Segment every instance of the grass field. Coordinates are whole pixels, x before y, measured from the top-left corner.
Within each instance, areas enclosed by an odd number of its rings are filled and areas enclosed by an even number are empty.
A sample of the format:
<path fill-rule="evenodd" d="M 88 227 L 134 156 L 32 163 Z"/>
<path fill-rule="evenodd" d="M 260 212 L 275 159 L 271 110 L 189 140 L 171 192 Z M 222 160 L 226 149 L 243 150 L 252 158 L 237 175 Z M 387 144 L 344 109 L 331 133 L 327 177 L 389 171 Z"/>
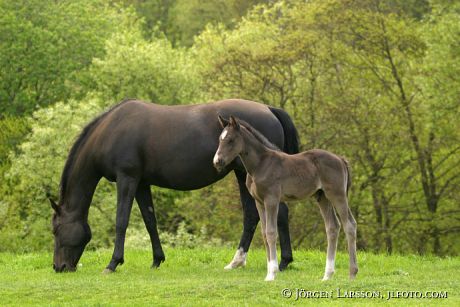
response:
<path fill-rule="evenodd" d="M 167 261 L 157 270 L 150 269 L 151 253 L 146 250 L 126 250 L 125 263 L 114 274 L 106 275 L 100 274 L 112 255 L 110 250 L 84 252 L 77 273 L 55 274 L 51 268 L 52 260 L 51 253 L 36 253 L 19 255 L 4 253 L 0 254 L 0 305 L 134 305 L 249 305 L 282 305 L 293 304 L 330 305 L 361 305 L 366 306 L 376 304 L 431 306 L 447 305 L 460 306 L 460 258 L 444 258 L 409 256 L 386 256 L 360 252 L 358 256 L 360 271 L 356 280 L 351 283 L 348 279 L 348 256 L 340 252 L 337 257 L 336 274 L 331 281 L 321 283 L 325 254 L 321 251 L 298 251 L 294 253 L 295 261 L 287 271 L 278 274 L 276 281 L 269 283 L 263 281 L 266 273 L 264 250 L 251 250 L 246 268 L 226 272 L 222 269 L 235 251 L 227 248 L 207 248 L 203 249 L 165 249 Z M 447 298 L 388 298 L 388 291 L 394 291 L 392 296 L 447 295 Z M 350 295 L 352 290 L 355 295 L 368 296 L 361 298 L 337 297 Z M 303 297 L 296 300 L 298 293 Z M 317 297 L 304 298 L 309 295 Z"/>

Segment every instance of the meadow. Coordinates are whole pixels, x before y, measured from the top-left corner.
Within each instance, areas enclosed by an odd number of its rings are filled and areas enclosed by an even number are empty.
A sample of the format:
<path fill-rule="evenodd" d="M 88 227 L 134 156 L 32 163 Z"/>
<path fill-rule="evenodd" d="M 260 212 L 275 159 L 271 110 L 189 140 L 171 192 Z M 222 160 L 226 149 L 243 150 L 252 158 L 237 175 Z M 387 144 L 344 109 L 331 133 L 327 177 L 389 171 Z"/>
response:
<path fill-rule="evenodd" d="M 167 248 L 165 252 L 167 259 L 160 269 L 150 269 L 151 253 L 147 250 L 127 249 L 125 257 L 125 264 L 119 267 L 116 273 L 105 275 L 101 273 L 111 256 L 111 250 L 86 251 L 83 255 L 76 273 L 55 274 L 51 267 L 52 252 L 17 254 L 0 252 L 0 305 L 16 306 L 31 305 L 89 305 L 170 305 L 193 306 L 240 305 L 289 305 L 293 304 L 352 306 L 387 305 L 438 306 L 443 305 L 460 306 L 459 257 L 443 258 L 427 256 L 415 256 L 385 255 L 360 252 L 358 256 L 360 271 L 356 280 L 348 281 L 348 256 L 342 252 L 337 255 L 336 274 L 331 281 L 321 282 L 325 255 L 324 251 L 294 251 L 295 261 L 288 270 L 278 274 L 275 282 L 265 282 L 265 252 L 258 248 L 249 252 L 247 267 L 229 272 L 222 269 L 235 251 L 228 248 L 197 248 L 193 249 Z M 425 298 L 434 295 L 444 298 Z"/>

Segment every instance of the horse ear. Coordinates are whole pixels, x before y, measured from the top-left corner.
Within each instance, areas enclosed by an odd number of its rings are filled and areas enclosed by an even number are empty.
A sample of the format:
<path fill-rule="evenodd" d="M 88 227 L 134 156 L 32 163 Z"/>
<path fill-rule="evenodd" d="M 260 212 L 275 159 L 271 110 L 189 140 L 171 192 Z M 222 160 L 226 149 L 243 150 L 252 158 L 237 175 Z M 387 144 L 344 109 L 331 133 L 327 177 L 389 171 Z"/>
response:
<path fill-rule="evenodd" d="M 218 119 L 220 124 L 222 128 L 225 128 L 229 123 L 229 121 L 225 119 L 220 115 L 218 115 Z"/>
<path fill-rule="evenodd" d="M 51 206 L 58 215 L 60 214 L 60 208 L 50 197 L 49 200 L 51 204 Z"/>
<path fill-rule="evenodd" d="M 230 125 L 232 126 L 238 130 L 240 127 L 240 125 L 238 121 L 234 116 L 230 116 Z"/>

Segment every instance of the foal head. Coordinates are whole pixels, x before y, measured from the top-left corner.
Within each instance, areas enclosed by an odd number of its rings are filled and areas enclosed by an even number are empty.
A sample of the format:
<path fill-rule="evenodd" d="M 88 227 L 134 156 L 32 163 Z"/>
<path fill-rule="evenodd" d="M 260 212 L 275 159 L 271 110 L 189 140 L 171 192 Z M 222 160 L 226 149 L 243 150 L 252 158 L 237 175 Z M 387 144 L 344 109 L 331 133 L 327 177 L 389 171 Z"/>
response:
<path fill-rule="evenodd" d="M 219 115 L 219 121 L 223 129 L 223 130 L 219 138 L 219 146 L 214 156 L 213 163 L 216 169 L 220 171 L 231 162 L 243 151 L 243 147 L 244 143 L 241 133 L 241 128 L 240 124 L 237 119 L 230 115 L 230 120 L 228 121 L 224 119 Z"/>
<path fill-rule="evenodd" d="M 53 267 L 56 272 L 74 271 L 87 243 L 91 240 L 91 231 L 88 223 L 84 220 L 79 220 L 71 221 L 74 219 L 69 219 L 69 213 L 65 213 L 62 208 L 62 206 L 58 206 L 55 202 L 50 199 L 51 205 L 55 212 L 52 219 L 52 223 L 54 238 L 54 248 Z"/>

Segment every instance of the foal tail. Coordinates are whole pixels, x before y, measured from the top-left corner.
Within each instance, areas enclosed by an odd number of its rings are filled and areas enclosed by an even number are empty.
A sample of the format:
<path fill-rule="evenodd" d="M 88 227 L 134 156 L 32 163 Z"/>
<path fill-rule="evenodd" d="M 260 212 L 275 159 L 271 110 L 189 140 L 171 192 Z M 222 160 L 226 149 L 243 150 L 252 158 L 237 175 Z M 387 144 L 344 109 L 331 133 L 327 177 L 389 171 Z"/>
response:
<path fill-rule="evenodd" d="M 343 157 L 340 157 L 344 164 L 346 168 L 347 174 L 347 182 L 346 189 L 347 195 L 348 197 L 348 192 L 350 188 L 352 183 L 351 178 L 351 172 L 349 163 L 347 159 Z"/>
<path fill-rule="evenodd" d="M 276 117 L 282 125 L 284 133 L 284 146 L 283 150 L 285 153 L 292 154 L 299 153 L 299 142 L 298 133 L 296 128 L 291 118 L 288 113 L 283 110 L 279 108 L 268 106 L 270 110 Z"/>

